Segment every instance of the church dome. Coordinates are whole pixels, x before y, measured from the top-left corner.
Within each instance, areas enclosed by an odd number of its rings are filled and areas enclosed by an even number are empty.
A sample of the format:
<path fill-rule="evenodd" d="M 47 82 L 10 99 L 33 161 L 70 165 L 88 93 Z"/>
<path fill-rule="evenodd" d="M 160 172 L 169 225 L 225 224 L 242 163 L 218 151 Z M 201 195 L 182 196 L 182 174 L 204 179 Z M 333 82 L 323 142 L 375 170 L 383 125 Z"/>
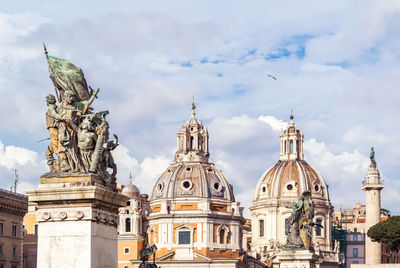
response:
<path fill-rule="evenodd" d="M 131 182 L 125 186 L 122 190 L 122 194 L 129 197 L 134 198 L 134 197 L 138 197 L 140 196 L 140 192 L 137 186 L 136 186 Z"/>
<path fill-rule="evenodd" d="M 293 115 L 291 115 L 289 127 L 281 133 L 281 147 L 280 160 L 273 166 L 266 171 L 261 177 L 257 185 L 254 198 L 256 200 L 267 198 L 292 197 L 297 198 L 297 196 L 305 191 L 310 191 L 313 197 L 313 198 L 320 197 L 328 198 L 328 192 L 326 184 L 320 174 L 309 164 L 304 160 L 303 149 L 303 139 L 304 137 L 301 130 L 296 129 L 293 120 Z"/>
<path fill-rule="evenodd" d="M 190 197 L 199 198 L 217 198 L 231 201 L 235 201 L 233 193 L 232 187 L 227 181 L 221 171 L 213 163 L 209 163 L 208 134 L 208 130 L 196 119 L 194 109 L 195 107 L 193 103 L 191 118 L 177 131 L 177 150 L 174 161 L 159 178 L 153 188 L 150 198 L 152 200 L 163 198 L 186 198 Z"/>
<path fill-rule="evenodd" d="M 289 126 L 281 132 L 280 139 L 280 157 L 276 164 L 271 167 L 261 176 L 256 187 L 253 202 L 250 208 L 252 220 L 252 247 L 260 253 L 269 241 L 279 241 L 282 245 L 287 241 L 286 236 L 292 211 L 289 205 L 298 200 L 299 195 L 306 191 L 311 192 L 311 200 L 314 207 L 314 217 L 313 221 L 320 224 L 312 230 L 312 242 L 315 246 L 317 242 L 321 250 L 326 251 L 331 251 L 332 247 L 331 234 L 331 227 L 333 208 L 330 202 L 329 197 L 328 188 L 322 176 L 309 164 L 304 160 L 303 147 L 303 141 L 304 137 L 302 130 L 296 129 L 293 119 L 295 118 L 291 114 Z"/>
<path fill-rule="evenodd" d="M 310 191 L 314 197 L 319 196 L 324 197 L 328 196 L 327 188 L 323 179 L 315 169 L 304 160 L 295 160 L 283 161 L 279 160 L 276 164 L 265 172 L 259 181 L 255 195 L 255 200 L 266 198 L 291 197 L 296 197 L 305 191 Z"/>
<path fill-rule="evenodd" d="M 217 198 L 226 199 L 230 201 L 235 201 L 231 185 L 230 186 L 221 171 L 214 166 L 214 164 L 197 162 L 180 162 L 171 164 L 167 169 L 160 177 L 157 181 L 153 189 L 150 199 L 151 200 L 162 198 L 186 198 L 190 197 L 201 198 Z"/>

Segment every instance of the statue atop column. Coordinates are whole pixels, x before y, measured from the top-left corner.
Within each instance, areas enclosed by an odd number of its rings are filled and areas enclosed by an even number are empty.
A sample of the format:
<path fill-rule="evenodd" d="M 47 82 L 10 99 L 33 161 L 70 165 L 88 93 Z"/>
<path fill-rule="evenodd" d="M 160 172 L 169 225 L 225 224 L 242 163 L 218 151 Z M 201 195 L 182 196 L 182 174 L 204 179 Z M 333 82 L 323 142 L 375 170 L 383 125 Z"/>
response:
<path fill-rule="evenodd" d="M 371 167 L 376 167 L 376 163 L 375 156 L 374 147 L 371 147 L 370 155 Z"/>
<path fill-rule="evenodd" d="M 320 224 L 313 222 L 314 214 L 314 208 L 313 204 L 311 200 L 311 191 L 304 191 L 299 197 L 298 202 L 293 202 L 292 206 L 287 207 L 293 209 L 289 221 L 290 226 L 287 235 L 287 242 L 284 248 L 304 248 L 311 249 L 312 233 L 312 227 L 318 225 L 322 227 Z"/>
<path fill-rule="evenodd" d="M 46 96 L 46 101 L 48 109 L 46 113 L 46 123 L 49 133 L 49 145 L 46 151 L 46 156 L 51 175 L 71 175 L 94 174 L 103 180 L 106 185 L 115 185 L 117 169 L 111 153 L 118 145 L 118 137 L 114 133 L 115 141 L 109 141 L 109 125 L 105 118 L 109 111 L 103 111 L 95 112 L 91 106 L 101 89 L 93 90 L 90 86 L 88 87 L 82 70 L 66 60 L 49 56 L 45 46 L 44 48 L 50 74 L 50 78 L 55 86 L 55 96 L 51 94 Z M 111 175 L 106 168 L 112 168 Z"/>

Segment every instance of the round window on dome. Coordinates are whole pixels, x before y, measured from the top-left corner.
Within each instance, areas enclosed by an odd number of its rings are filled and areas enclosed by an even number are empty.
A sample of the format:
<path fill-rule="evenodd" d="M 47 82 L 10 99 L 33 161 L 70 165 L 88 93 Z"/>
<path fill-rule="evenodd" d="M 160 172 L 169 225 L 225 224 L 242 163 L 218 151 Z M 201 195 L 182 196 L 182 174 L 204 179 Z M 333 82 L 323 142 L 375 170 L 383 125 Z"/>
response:
<path fill-rule="evenodd" d="M 264 185 L 262 188 L 262 192 L 265 193 L 266 191 L 266 187 Z"/>
<path fill-rule="evenodd" d="M 157 184 L 157 190 L 158 192 L 162 192 L 163 188 L 164 187 L 162 182 L 161 182 Z"/>
<path fill-rule="evenodd" d="M 220 182 L 215 182 L 213 185 L 215 191 L 221 191 L 222 189 L 222 184 L 221 186 Z"/>
<path fill-rule="evenodd" d="M 191 181 L 189 180 L 185 180 L 183 181 L 182 181 L 181 186 L 185 191 L 186 189 L 186 191 L 191 189 L 193 185 Z"/>
<path fill-rule="evenodd" d="M 192 169 L 189 167 L 187 167 L 186 170 L 189 171 Z"/>
<path fill-rule="evenodd" d="M 212 172 L 212 169 L 210 168 L 209 167 L 208 172 Z"/>
<path fill-rule="evenodd" d="M 291 191 L 293 189 L 293 185 L 292 184 L 288 184 L 287 186 L 287 190 Z"/>
<path fill-rule="evenodd" d="M 319 187 L 320 186 L 316 185 L 314 186 L 314 190 L 318 192 L 319 191 Z"/>

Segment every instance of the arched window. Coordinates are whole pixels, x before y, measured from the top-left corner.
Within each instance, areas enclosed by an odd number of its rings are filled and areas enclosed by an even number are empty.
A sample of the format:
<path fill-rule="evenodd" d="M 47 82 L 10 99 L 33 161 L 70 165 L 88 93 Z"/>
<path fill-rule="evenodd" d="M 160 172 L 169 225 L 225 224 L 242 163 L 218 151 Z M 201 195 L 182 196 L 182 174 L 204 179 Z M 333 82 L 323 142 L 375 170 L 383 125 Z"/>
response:
<path fill-rule="evenodd" d="M 194 138 L 192 135 L 190 138 L 190 149 L 193 150 L 194 148 Z"/>
<path fill-rule="evenodd" d="M 286 154 L 287 150 L 287 143 L 285 139 L 284 144 L 284 154 Z"/>
<path fill-rule="evenodd" d="M 217 239 L 214 241 L 221 244 L 229 244 L 230 242 L 230 232 L 227 226 L 225 225 L 220 225 L 217 229 Z"/>
<path fill-rule="evenodd" d="M 131 232 L 131 222 L 130 218 L 126 218 L 125 223 L 125 232 Z"/>
<path fill-rule="evenodd" d="M 290 140 L 290 154 L 294 153 L 293 152 L 293 140 Z"/>
<path fill-rule="evenodd" d="M 316 222 L 317 223 L 315 231 L 316 231 L 316 236 L 321 236 L 321 229 L 322 223 L 322 219 L 317 219 Z"/>
<path fill-rule="evenodd" d="M 224 240 L 225 236 L 225 231 L 226 230 L 222 229 L 220 231 L 220 239 L 219 243 L 222 244 L 226 243 L 225 242 Z"/>
<path fill-rule="evenodd" d="M 264 236 L 264 220 L 259 220 L 259 236 L 262 237 Z"/>

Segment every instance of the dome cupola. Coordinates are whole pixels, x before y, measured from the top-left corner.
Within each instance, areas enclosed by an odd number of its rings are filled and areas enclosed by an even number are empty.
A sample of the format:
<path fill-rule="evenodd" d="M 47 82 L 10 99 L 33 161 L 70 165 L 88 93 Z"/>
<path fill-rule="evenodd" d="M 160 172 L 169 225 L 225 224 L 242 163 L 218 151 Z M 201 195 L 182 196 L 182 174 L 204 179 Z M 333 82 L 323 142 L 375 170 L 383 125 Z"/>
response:
<path fill-rule="evenodd" d="M 191 108 L 192 108 L 191 118 L 182 126 L 183 127 L 178 129 L 177 134 L 177 150 L 174 162 L 191 162 L 195 161 L 204 162 L 208 162 L 209 154 L 208 139 L 209 141 L 208 129 L 203 127 L 203 125 L 199 122 L 195 116 L 195 110 L 196 106 L 193 101 Z"/>
<path fill-rule="evenodd" d="M 304 136 L 300 130 L 296 129 L 295 124 L 293 120 L 295 118 L 291 113 L 289 127 L 280 134 L 281 145 L 280 160 L 304 160 L 303 149 L 303 142 Z"/>
<path fill-rule="evenodd" d="M 130 181 L 122 190 L 122 194 L 127 196 L 131 198 L 139 197 L 140 195 L 140 191 L 137 186 L 132 183 L 132 181 Z"/>

